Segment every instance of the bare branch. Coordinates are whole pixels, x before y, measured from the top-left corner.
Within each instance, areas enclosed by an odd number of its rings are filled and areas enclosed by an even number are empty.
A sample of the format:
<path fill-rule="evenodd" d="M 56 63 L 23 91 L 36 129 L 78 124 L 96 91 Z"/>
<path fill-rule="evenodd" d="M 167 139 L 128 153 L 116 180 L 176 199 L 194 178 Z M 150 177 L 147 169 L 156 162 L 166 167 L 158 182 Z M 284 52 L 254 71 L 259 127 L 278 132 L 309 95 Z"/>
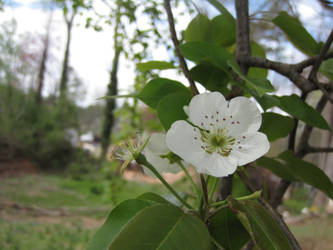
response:
<path fill-rule="evenodd" d="M 170 4 L 170 0 L 164 0 L 164 6 L 166 10 L 168 18 L 169 27 L 171 36 L 176 52 L 182 70 L 185 76 L 189 82 L 192 93 L 195 95 L 199 94 L 199 92 L 195 84 L 195 83 L 190 76 L 190 74 L 185 60 L 179 48 L 179 40 L 178 40 L 176 32 L 174 23 L 174 19 L 171 8 Z"/>
<path fill-rule="evenodd" d="M 297 72 L 302 72 L 305 68 L 313 65 L 319 56 L 320 55 L 316 55 L 316 56 L 309 58 L 294 65 Z M 324 56 L 323 60 L 327 60 L 328 59 L 333 58 L 333 51 L 330 52 L 329 52 Z"/>
<path fill-rule="evenodd" d="M 249 21 L 248 4 L 248 0 L 236 0 L 235 3 L 236 13 L 237 17 L 236 26 L 237 31 L 236 36 L 236 58 L 239 63 L 242 71 L 245 75 L 247 73 L 249 66 L 248 68 L 247 64 L 241 59 L 250 57 L 251 55 L 250 41 L 249 34 Z"/>
<path fill-rule="evenodd" d="M 297 68 L 295 64 L 289 64 L 278 62 L 272 61 L 264 58 L 254 57 L 249 57 L 242 60 L 246 60 L 247 65 L 251 66 L 252 67 L 257 67 L 269 69 L 273 70 L 283 75 L 292 81 L 302 92 L 307 93 L 313 90 L 317 89 L 317 86 L 297 72 Z"/>
<path fill-rule="evenodd" d="M 307 149 L 308 149 L 308 153 L 328 153 L 333 152 L 333 148 L 324 148 L 316 147 L 308 146 Z"/>

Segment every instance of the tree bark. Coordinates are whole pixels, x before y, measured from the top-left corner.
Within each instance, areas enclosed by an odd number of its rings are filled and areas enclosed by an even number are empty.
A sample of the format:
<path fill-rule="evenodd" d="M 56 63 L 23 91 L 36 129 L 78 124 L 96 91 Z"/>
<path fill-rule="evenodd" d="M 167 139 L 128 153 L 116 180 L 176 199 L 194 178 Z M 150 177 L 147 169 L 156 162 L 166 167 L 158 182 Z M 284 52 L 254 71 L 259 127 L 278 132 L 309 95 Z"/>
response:
<path fill-rule="evenodd" d="M 109 144 L 110 144 L 110 138 L 112 130 L 115 120 L 114 115 L 114 111 L 116 107 L 116 100 L 112 98 L 113 99 L 107 99 L 104 114 L 104 120 L 102 132 L 102 152 L 101 159 L 105 158 Z M 108 85 L 107 94 L 107 96 L 113 96 L 118 94 L 118 79 L 117 75 L 120 55 L 122 51 L 120 47 L 116 47 L 114 56 L 113 60 L 112 69 L 110 73 L 110 81 Z"/>
<path fill-rule="evenodd" d="M 64 98 L 66 96 L 68 81 L 68 71 L 69 61 L 70 47 L 72 32 L 73 23 L 76 13 L 77 13 L 75 9 L 69 18 L 65 16 L 65 18 L 67 29 L 67 38 L 65 51 L 64 56 L 63 64 L 62 68 L 62 72 L 60 82 L 60 98 Z"/>
<path fill-rule="evenodd" d="M 42 92 L 44 85 L 44 77 L 46 69 L 46 64 L 48 56 L 49 45 L 50 33 L 51 24 L 52 22 L 53 12 L 51 12 L 49 18 L 46 29 L 46 34 L 44 40 L 44 47 L 40 64 L 39 68 L 38 77 L 38 84 L 36 93 L 35 98 L 37 104 L 40 104 L 42 100 Z"/>

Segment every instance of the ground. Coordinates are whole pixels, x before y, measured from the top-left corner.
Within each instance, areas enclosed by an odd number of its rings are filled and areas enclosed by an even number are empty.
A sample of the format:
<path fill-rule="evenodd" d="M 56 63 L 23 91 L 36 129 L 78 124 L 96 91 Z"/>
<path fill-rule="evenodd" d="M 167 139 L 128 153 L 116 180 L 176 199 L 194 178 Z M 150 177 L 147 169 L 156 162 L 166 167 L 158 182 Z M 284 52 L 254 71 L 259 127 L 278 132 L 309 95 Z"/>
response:
<path fill-rule="evenodd" d="M 38 250 L 51 249 L 77 250 L 86 248 L 87 243 L 97 229 L 103 222 L 113 205 L 126 199 L 136 197 L 138 194 L 153 190 L 159 193 L 167 192 L 161 185 L 125 181 L 118 178 L 104 182 L 85 180 L 75 180 L 59 175 L 30 174 L 7 178 L 0 177 L 0 249 Z M 324 250 L 333 249 L 333 217 L 317 216 L 289 225 L 302 246 L 302 249 L 313 249 Z M 105 192 L 105 185 L 109 186 L 111 192 Z"/>

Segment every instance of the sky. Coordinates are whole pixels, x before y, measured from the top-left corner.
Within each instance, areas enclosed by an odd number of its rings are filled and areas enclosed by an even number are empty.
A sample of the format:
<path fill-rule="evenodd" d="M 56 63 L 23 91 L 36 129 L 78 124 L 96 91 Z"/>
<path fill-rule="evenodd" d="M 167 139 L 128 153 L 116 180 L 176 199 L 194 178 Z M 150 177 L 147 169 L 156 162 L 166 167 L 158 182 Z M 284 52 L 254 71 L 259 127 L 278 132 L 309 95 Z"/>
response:
<path fill-rule="evenodd" d="M 75 70 L 82 81 L 86 90 L 85 97 L 81 98 L 78 104 L 85 106 L 100 102 L 96 99 L 105 95 L 109 77 L 109 72 L 113 53 L 112 48 L 112 28 L 108 26 L 104 27 L 103 31 L 97 32 L 92 29 L 86 29 L 84 26 L 87 14 L 76 17 L 74 26 L 70 54 L 70 64 Z M 22 34 L 26 32 L 41 35 L 45 34 L 45 28 L 48 17 L 48 13 L 42 9 L 33 4 L 37 0 L 15 0 L 17 4 L 12 7 L 6 7 L 4 11 L 0 16 L 0 23 L 13 18 L 17 21 L 18 27 L 17 32 Z M 54 11 L 52 27 L 51 53 L 56 59 L 49 68 L 50 74 L 48 87 L 44 91 L 44 95 L 54 92 L 56 82 L 55 75 L 59 75 L 59 71 L 61 67 L 65 40 L 66 30 L 61 10 Z M 127 94 L 134 79 L 133 65 L 129 62 L 126 62 L 122 57 L 119 69 L 120 94 Z M 298 0 L 298 10 L 301 15 L 301 20 L 306 23 L 318 20 L 318 11 L 320 7 L 317 1 L 312 1 Z M 292 47 L 286 47 L 284 54 L 289 58 L 293 58 L 293 62 L 304 58 L 301 53 L 297 53 Z M 164 49 L 156 49 L 153 54 L 153 60 L 168 60 L 168 55 Z M 178 23 L 177 30 L 185 29 L 190 20 L 190 16 L 188 15 L 181 18 Z M 161 71 L 161 76 L 167 77 L 175 79 L 179 78 L 174 70 Z M 185 84 L 184 78 L 180 78 Z M 310 6 L 309 2 L 312 2 Z"/>

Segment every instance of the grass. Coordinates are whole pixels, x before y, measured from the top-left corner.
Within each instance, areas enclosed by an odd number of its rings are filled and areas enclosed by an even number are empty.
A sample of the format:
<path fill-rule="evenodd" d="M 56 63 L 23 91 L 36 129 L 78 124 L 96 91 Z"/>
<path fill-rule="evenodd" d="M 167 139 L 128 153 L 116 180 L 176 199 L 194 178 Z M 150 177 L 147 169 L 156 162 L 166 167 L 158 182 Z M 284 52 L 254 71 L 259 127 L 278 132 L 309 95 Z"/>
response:
<path fill-rule="evenodd" d="M 333 216 L 329 216 L 325 218 L 321 217 L 322 218 L 312 218 L 302 222 L 290 226 L 291 230 L 301 245 L 303 250 L 312 249 L 329 250 L 333 249 Z"/>
<path fill-rule="evenodd" d="M 41 216 L 24 211 L 17 210 L 12 208 L 0 210 L 0 249 L 19 250 L 69 249 L 77 250 L 86 249 L 87 244 L 93 235 L 103 222 L 112 207 L 124 200 L 132 198 L 146 192 L 154 192 L 160 194 L 169 194 L 163 185 L 127 181 L 117 176 L 113 176 L 107 180 L 89 179 L 74 180 L 63 176 L 49 175 L 29 175 L 20 177 L 0 180 L 0 202 L 14 202 L 23 205 L 32 205 L 51 210 L 56 210 L 63 207 L 70 213 L 65 216 Z M 333 217 L 311 219 L 307 221 L 290 226 L 292 231 L 300 242 L 302 249 L 333 249 Z M 296 213 L 307 204 L 304 198 L 305 189 L 295 193 L 292 200 L 287 201 L 286 207 Z M 190 190 L 184 179 L 173 185 L 176 190 Z"/>
<path fill-rule="evenodd" d="M 52 211 L 56 211 L 60 209 L 65 209 L 70 213 L 65 216 L 49 216 L 32 214 L 31 212 L 23 211 L 12 208 L 6 208 L 0 211 L 0 249 L 17 250 L 42 250 L 46 249 L 51 250 L 69 249 L 77 250 L 86 249 L 87 243 L 95 232 L 102 224 L 112 207 L 124 200 L 134 198 L 143 193 L 152 191 L 161 195 L 168 194 L 168 190 L 159 184 L 151 184 L 126 181 L 118 176 L 113 176 L 109 180 L 87 179 L 75 180 L 58 175 L 28 175 L 19 177 L 0 180 L 0 202 L 14 202 L 24 206 L 35 206 Z M 174 184 L 176 189 L 180 190 L 186 185 L 183 180 Z"/>
<path fill-rule="evenodd" d="M 77 221 L 72 221 L 66 224 L 50 224 L 28 221 L 21 221 L 17 222 L 13 221 L 0 220 L 0 249 L 15 250 L 46 250 L 44 249 L 53 250 L 57 250 L 61 249 L 66 250 L 74 250 L 85 249 L 89 240 L 95 231 L 95 229 L 89 229 L 85 228 Z"/>

